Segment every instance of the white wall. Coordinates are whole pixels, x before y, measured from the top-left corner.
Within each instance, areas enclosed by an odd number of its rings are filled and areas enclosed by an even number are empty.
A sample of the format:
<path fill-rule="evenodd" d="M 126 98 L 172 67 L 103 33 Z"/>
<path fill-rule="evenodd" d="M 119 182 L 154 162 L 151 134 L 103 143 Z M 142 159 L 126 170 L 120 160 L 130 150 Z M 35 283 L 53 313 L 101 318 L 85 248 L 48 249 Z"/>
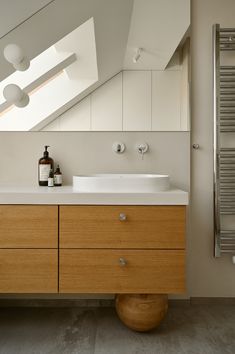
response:
<path fill-rule="evenodd" d="M 188 246 L 189 269 L 188 284 L 191 296 L 235 296 L 235 267 L 231 262 L 231 256 L 224 256 L 219 259 L 213 258 L 213 144 L 212 87 L 212 24 L 219 23 L 225 27 L 235 27 L 235 0 L 192 0 L 192 93 L 192 142 L 200 143 L 200 150 L 192 151 L 192 166 L 191 221 L 191 228 Z"/>
<path fill-rule="evenodd" d="M 37 185 L 37 179 L 38 159 L 43 155 L 44 145 L 50 145 L 49 151 L 55 162 L 59 162 L 64 176 L 64 180 L 65 184 L 72 184 L 72 175 L 86 173 L 113 173 L 117 172 L 142 173 L 150 172 L 161 173 L 169 173 L 171 177 L 171 182 L 181 188 L 187 190 L 189 187 L 189 133 L 180 132 L 176 134 L 172 132 L 164 133 L 125 133 L 121 132 L 117 133 L 95 132 L 31 132 L 19 133 L 15 132 L 9 133 L 0 133 L 0 161 L 1 165 L 0 172 L 0 184 L 29 185 Z M 135 147 L 138 142 L 148 142 L 150 150 L 142 160 Z M 124 154 L 120 155 L 115 154 L 112 150 L 112 144 L 116 141 L 123 141 L 126 145 L 126 150 Z"/>

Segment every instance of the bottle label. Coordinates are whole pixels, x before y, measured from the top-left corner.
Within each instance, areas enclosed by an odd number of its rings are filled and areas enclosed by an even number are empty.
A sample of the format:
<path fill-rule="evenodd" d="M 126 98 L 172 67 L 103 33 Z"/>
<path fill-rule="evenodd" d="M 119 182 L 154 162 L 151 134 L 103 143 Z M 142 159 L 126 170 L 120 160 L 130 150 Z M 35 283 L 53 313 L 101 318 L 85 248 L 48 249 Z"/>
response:
<path fill-rule="evenodd" d="M 42 181 L 48 181 L 49 173 L 50 173 L 51 165 L 49 164 L 40 164 L 39 167 L 39 180 Z"/>
<path fill-rule="evenodd" d="M 56 175 L 55 173 L 54 178 L 54 183 L 57 184 L 62 184 L 62 175 Z"/>
<path fill-rule="evenodd" d="M 51 177 L 49 177 L 48 180 L 48 187 L 53 187 L 54 185 L 54 179 Z"/>

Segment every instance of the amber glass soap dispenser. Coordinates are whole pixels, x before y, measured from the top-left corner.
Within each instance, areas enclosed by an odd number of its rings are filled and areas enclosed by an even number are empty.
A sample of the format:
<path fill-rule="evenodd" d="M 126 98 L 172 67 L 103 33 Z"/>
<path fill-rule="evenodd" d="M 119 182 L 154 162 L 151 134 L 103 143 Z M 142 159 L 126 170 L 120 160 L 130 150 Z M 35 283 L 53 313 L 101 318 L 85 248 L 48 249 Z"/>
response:
<path fill-rule="evenodd" d="M 49 157 L 49 152 L 47 151 L 49 146 L 45 146 L 45 150 L 43 154 L 43 157 L 39 159 L 38 173 L 38 177 L 39 185 L 42 186 L 48 186 L 48 179 L 50 172 L 50 170 L 54 170 L 54 163 L 53 159 Z"/>

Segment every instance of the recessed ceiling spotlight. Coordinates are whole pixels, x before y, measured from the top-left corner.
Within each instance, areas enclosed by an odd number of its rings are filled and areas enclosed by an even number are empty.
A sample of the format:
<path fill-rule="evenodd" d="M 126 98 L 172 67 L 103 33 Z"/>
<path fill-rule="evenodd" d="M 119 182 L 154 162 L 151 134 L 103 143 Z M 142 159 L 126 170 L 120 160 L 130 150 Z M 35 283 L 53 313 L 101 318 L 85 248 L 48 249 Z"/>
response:
<path fill-rule="evenodd" d="M 22 48 L 15 44 L 8 44 L 4 49 L 3 53 L 5 58 L 8 62 L 12 64 L 15 69 L 20 71 L 24 71 L 28 69 L 30 65 L 30 63 L 29 59 L 25 56 L 23 51 Z"/>
<path fill-rule="evenodd" d="M 142 51 L 143 51 L 143 48 L 137 48 L 134 56 L 133 57 L 133 63 L 138 63 L 136 62 L 140 59 Z"/>

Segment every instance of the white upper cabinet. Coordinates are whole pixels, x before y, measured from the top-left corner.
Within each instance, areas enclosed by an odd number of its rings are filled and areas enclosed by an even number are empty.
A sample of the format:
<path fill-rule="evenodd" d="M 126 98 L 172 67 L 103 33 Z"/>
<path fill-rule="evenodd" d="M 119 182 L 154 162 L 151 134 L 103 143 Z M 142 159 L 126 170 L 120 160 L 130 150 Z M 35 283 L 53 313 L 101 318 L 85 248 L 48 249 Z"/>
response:
<path fill-rule="evenodd" d="M 60 116 L 47 125 L 43 130 L 44 131 L 90 131 L 91 119 L 91 105 L 90 100 L 91 102 L 90 95 L 89 96 L 85 98 L 77 104 L 75 105 Z"/>
<path fill-rule="evenodd" d="M 90 129 L 90 96 L 88 96 L 76 105 L 67 111 L 59 118 L 60 120 L 60 130 L 65 131 L 89 131 Z"/>
<path fill-rule="evenodd" d="M 151 71 L 123 71 L 123 131 L 151 131 Z"/>
<path fill-rule="evenodd" d="M 98 131 L 122 131 L 122 73 L 120 73 L 114 77 L 92 93 L 91 96 L 91 130 Z"/>
<path fill-rule="evenodd" d="M 77 131 L 187 131 L 189 128 L 189 118 L 190 114 L 189 103 L 189 93 L 188 60 L 186 54 L 183 57 L 183 61 L 180 68 L 176 69 L 153 71 L 123 71 L 115 76 L 77 104 L 44 128 L 44 130 Z"/>
<path fill-rule="evenodd" d="M 152 74 L 152 131 L 176 131 L 181 130 L 181 70 L 173 71 L 175 70 L 168 70 L 164 71 L 153 71 Z"/>

